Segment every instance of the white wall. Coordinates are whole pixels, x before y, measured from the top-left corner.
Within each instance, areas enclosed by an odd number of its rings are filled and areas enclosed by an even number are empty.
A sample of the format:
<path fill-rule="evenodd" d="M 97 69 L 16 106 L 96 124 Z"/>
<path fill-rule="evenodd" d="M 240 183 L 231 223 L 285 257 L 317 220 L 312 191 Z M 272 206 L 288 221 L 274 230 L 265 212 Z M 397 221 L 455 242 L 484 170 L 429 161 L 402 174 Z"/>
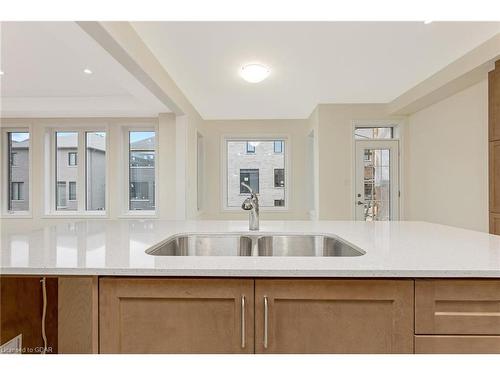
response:
<path fill-rule="evenodd" d="M 487 79 L 480 82 L 444 100 L 413 114 L 409 117 L 406 172 L 407 176 L 407 220 L 421 220 L 488 232 L 488 96 Z"/>

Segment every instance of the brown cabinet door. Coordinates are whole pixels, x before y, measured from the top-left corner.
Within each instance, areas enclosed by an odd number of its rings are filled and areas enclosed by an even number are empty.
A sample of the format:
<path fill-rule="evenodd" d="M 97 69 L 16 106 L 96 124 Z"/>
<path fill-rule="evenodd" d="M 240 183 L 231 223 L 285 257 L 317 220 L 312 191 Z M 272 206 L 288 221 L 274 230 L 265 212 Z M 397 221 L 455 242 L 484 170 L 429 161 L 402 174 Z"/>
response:
<path fill-rule="evenodd" d="M 254 353 L 254 306 L 253 301 L 254 281 L 243 279 L 169 279 L 135 278 L 100 278 L 99 290 L 100 298 L 100 353 Z"/>
<path fill-rule="evenodd" d="M 416 334 L 465 335 L 500 335 L 500 280 L 415 280 L 415 326 Z"/>
<path fill-rule="evenodd" d="M 413 353 L 414 325 L 413 303 L 414 299 L 414 285 L 412 280 L 256 280 L 255 285 L 255 345 L 257 353 Z"/>

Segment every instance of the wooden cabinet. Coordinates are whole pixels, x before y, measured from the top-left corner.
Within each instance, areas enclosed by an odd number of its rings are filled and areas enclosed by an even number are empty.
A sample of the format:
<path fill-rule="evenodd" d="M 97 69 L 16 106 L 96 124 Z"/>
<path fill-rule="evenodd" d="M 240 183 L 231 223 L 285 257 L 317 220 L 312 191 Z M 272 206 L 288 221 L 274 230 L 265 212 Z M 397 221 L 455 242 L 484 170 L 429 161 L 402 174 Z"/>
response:
<path fill-rule="evenodd" d="M 444 336 L 438 335 L 419 335 L 415 337 L 415 353 L 418 354 L 500 354 L 500 336 L 448 335 Z"/>
<path fill-rule="evenodd" d="M 416 334 L 485 335 L 500 335 L 500 280 L 415 280 L 415 328 Z"/>
<path fill-rule="evenodd" d="M 417 335 L 415 339 L 415 353 L 500 353 L 500 280 L 415 280 L 415 331 Z"/>
<path fill-rule="evenodd" d="M 252 353 L 254 349 L 254 305 L 253 301 L 254 289 L 254 281 L 246 279 L 171 279 L 149 278 L 102 278 L 99 285 L 100 303 L 100 353 Z"/>
<path fill-rule="evenodd" d="M 256 280 L 255 285 L 255 347 L 257 353 L 413 353 L 414 327 L 413 305 L 414 287 L 413 280 L 300 280 L 280 279 L 278 280 Z"/>

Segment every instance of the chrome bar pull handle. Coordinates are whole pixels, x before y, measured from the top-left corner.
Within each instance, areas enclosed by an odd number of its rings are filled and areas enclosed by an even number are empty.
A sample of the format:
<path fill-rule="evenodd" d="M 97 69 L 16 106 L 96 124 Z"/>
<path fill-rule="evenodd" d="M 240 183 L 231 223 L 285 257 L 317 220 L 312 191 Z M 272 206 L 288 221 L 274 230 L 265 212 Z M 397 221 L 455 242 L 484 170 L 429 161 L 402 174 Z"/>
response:
<path fill-rule="evenodd" d="M 267 349 L 268 347 L 268 308 L 269 310 L 268 304 L 268 300 L 267 296 L 264 296 L 264 341 L 264 348 Z"/>
<path fill-rule="evenodd" d="M 246 322 L 245 314 L 246 306 L 245 296 L 241 296 L 241 348 L 244 349 L 246 345 L 246 334 L 245 330 Z"/>

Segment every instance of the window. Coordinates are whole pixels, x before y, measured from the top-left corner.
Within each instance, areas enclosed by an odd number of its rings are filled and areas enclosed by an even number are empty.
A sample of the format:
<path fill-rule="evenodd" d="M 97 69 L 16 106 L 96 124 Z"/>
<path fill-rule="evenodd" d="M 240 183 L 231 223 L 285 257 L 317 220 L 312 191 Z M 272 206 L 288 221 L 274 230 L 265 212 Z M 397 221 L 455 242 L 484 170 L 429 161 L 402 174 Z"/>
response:
<path fill-rule="evenodd" d="M 274 153 L 282 153 L 283 151 L 283 141 L 274 141 Z"/>
<path fill-rule="evenodd" d="M 394 138 L 394 127 L 356 127 L 354 134 L 356 140 L 369 139 L 390 139 Z"/>
<path fill-rule="evenodd" d="M 29 132 L 7 132 L 7 150 L 8 156 L 7 185 L 5 185 L 5 190 L 7 194 L 7 208 L 9 212 L 25 211 L 29 211 L 29 189 L 30 161 L 29 153 L 30 151 L 30 136 Z"/>
<path fill-rule="evenodd" d="M 66 194 L 66 182 L 62 182 L 61 181 L 57 182 L 57 193 L 56 191 L 57 197 L 56 201 L 57 203 L 57 209 L 61 209 L 66 208 L 67 203 Z"/>
<path fill-rule="evenodd" d="M 17 166 L 18 164 L 18 153 L 16 152 L 11 152 L 10 157 L 11 155 L 10 161 L 11 159 L 10 165 L 13 166 Z"/>
<path fill-rule="evenodd" d="M 287 203 L 286 196 L 285 164 L 286 156 L 286 141 L 282 139 L 226 139 L 224 161 L 226 166 L 224 188 L 224 209 L 240 209 L 243 199 L 242 194 L 249 194 L 248 189 L 240 184 L 243 182 L 250 186 L 259 196 L 260 208 L 275 208 L 275 200 L 284 200 L 284 205 L 279 207 L 286 207 Z M 252 157 L 247 154 L 250 149 Z M 281 149 L 281 152 L 274 152 Z"/>
<path fill-rule="evenodd" d="M 63 131 L 55 133 L 56 143 L 56 174 L 55 178 L 57 182 L 56 210 L 69 211 L 76 211 L 78 208 L 78 204 L 75 191 L 75 199 L 68 202 L 66 195 L 66 186 L 69 181 L 77 181 L 78 177 L 78 172 L 77 168 L 68 167 L 71 165 L 71 154 L 74 154 L 74 161 L 76 164 L 76 157 L 78 149 L 78 132 Z"/>
<path fill-rule="evenodd" d="M 69 184 L 69 193 L 68 200 L 72 201 L 76 200 L 76 182 L 72 181 L 70 181 Z"/>
<path fill-rule="evenodd" d="M 86 132 L 85 136 L 86 168 L 86 210 L 93 211 L 100 211 L 105 210 L 106 196 L 106 132 Z"/>
<path fill-rule="evenodd" d="M 76 211 L 81 213 L 93 211 L 104 211 L 106 207 L 106 164 L 107 160 L 106 149 L 106 132 L 100 131 L 88 131 L 80 129 L 73 131 L 55 131 L 55 198 L 55 211 Z"/>
<path fill-rule="evenodd" d="M 255 154 L 255 149 L 256 145 L 254 144 L 257 142 L 246 142 L 246 153 L 251 154 Z"/>
<path fill-rule="evenodd" d="M 153 131 L 130 131 L 128 139 L 129 149 L 129 210 L 155 210 L 155 179 L 156 133 Z"/>
<path fill-rule="evenodd" d="M 240 169 L 240 194 L 249 194 L 250 192 L 247 187 L 241 184 L 243 183 L 248 184 L 254 193 L 259 193 L 259 169 Z"/>
<path fill-rule="evenodd" d="M 274 170 L 274 187 L 280 187 L 280 188 L 285 186 L 285 179 L 284 170 L 283 168 L 279 168 Z"/>
<path fill-rule="evenodd" d="M 68 166 L 76 166 L 77 164 L 77 153 L 75 152 L 68 152 Z"/>
<path fill-rule="evenodd" d="M 274 206 L 277 207 L 283 207 L 285 205 L 285 201 L 282 199 L 278 199 L 280 200 L 274 200 Z"/>
<path fill-rule="evenodd" d="M 20 201 L 24 200 L 24 183 L 22 182 L 12 182 L 11 185 L 11 199 L 14 201 Z"/>

